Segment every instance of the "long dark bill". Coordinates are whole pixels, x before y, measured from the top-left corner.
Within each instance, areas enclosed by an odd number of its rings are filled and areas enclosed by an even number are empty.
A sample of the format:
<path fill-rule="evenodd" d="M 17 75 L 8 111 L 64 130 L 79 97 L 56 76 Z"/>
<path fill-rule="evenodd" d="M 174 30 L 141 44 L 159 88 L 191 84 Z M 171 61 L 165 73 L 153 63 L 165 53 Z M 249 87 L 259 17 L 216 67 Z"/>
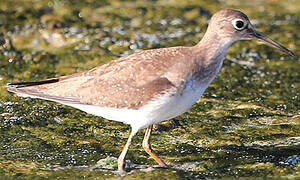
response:
<path fill-rule="evenodd" d="M 258 31 L 256 31 L 251 35 L 254 37 L 262 40 L 268 44 L 280 50 L 281 51 L 286 53 L 293 57 L 296 57 L 296 55 L 291 51 L 285 47 L 278 43 L 272 40 L 264 35 Z"/>

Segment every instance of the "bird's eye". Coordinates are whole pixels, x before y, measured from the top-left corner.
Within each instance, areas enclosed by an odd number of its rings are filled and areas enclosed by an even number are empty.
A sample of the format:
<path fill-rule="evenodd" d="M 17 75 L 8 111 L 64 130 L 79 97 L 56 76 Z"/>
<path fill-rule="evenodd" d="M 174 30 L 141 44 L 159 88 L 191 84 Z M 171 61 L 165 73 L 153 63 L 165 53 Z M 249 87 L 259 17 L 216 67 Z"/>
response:
<path fill-rule="evenodd" d="M 236 19 L 232 21 L 232 23 L 235 29 L 239 30 L 243 30 L 245 28 L 245 24 L 243 20 L 239 19 Z"/>

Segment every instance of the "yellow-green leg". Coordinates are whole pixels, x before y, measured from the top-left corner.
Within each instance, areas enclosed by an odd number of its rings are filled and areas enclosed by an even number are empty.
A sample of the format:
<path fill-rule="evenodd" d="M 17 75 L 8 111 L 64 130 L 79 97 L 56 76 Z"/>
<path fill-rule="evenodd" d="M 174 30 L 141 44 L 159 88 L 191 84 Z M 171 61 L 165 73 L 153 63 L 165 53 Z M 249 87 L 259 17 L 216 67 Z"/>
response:
<path fill-rule="evenodd" d="M 136 131 L 131 131 L 131 133 L 121 153 L 119 157 L 118 158 L 118 169 L 119 173 L 123 173 L 125 172 L 124 169 L 124 163 L 125 157 L 128 151 L 130 145 L 132 141 L 133 136 L 136 134 Z"/>
<path fill-rule="evenodd" d="M 151 126 L 149 126 L 146 130 L 142 145 L 145 151 L 159 164 L 165 166 L 167 166 L 165 162 L 156 154 L 154 152 L 151 148 L 150 142 L 150 138 L 153 126 L 152 124 Z"/>

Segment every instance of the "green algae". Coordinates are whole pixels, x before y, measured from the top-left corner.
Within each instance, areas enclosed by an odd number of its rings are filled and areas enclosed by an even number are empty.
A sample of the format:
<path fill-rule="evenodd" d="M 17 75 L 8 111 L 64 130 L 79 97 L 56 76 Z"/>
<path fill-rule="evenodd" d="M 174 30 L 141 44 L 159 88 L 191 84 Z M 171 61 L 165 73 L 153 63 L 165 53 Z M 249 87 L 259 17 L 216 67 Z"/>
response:
<path fill-rule="evenodd" d="M 47 101 L 19 98 L 5 90 L 4 85 L 9 82 L 36 80 L 79 72 L 110 61 L 115 58 L 144 49 L 182 45 L 190 46 L 198 42 L 203 35 L 209 18 L 217 9 L 229 7 L 241 9 L 248 15 L 258 29 L 271 38 L 284 44 L 298 54 L 300 17 L 299 1 L 267 1 L 255 0 L 250 3 L 242 1 L 200 1 L 196 0 L 182 1 L 66 1 L 55 0 L 51 1 L 39 0 L 32 4 L 25 0 L 15 1 L 0 1 L 0 32 L 6 42 L 5 48 L 0 48 L 0 170 L 1 179 L 50 179 L 87 178 L 96 179 L 109 178 L 114 179 L 119 178 L 132 179 L 151 178 L 182 179 L 246 177 L 275 177 L 294 178 L 299 177 L 300 127 L 299 104 L 300 100 L 299 89 L 299 61 L 293 60 L 274 49 L 253 41 L 236 42 L 228 51 L 227 58 L 220 73 L 198 102 L 191 110 L 181 116 L 159 124 L 152 137 L 153 147 L 172 168 L 167 169 L 157 168 L 148 170 L 129 168 L 130 173 L 119 177 L 109 168 L 91 168 L 107 157 L 117 157 L 126 141 L 128 134 L 129 126 L 90 115 L 75 109 Z M 141 148 L 143 133 L 141 130 L 135 138 L 127 157 L 134 164 L 156 165 Z M 248 62 L 252 65 L 241 65 L 233 61 Z M 116 165 L 113 161 L 107 161 L 109 167 Z"/>

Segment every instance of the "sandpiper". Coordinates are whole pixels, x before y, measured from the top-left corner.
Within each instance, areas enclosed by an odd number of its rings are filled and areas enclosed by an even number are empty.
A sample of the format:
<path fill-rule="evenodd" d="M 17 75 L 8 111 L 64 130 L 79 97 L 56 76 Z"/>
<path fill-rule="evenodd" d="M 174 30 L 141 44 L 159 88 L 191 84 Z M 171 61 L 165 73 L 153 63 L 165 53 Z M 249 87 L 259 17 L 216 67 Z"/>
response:
<path fill-rule="evenodd" d="M 245 14 L 238 10 L 226 9 L 217 12 L 212 17 L 205 34 L 201 41 L 193 47 L 175 47 L 147 50 L 119 58 L 108 63 L 94 68 L 90 70 L 70 75 L 34 82 L 24 82 L 7 84 L 7 90 L 16 93 L 20 96 L 43 99 L 53 101 L 79 109 L 85 112 L 111 120 L 122 122 L 130 125 L 132 129 L 129 137 L 118 159 L 118 171 L 124 172 L 124 160 L 133 137 L 140 129 L 147 128 L 142 146 L 150 156 L 154 158 L 157 163 L 166 167 L 166 163 L 156 154 L 152 151 L 149 141 L 153 125 L 162 121 L 170 119 L 180 115 L 188 110 L 200 97 L 218 73 L 222 65 L 226 51 L 233 42 L 244 39 L 260 39 L 278 49 L 292 56 L 296 55 L 286 48 L 268 38 L 254 28 Z"/>

